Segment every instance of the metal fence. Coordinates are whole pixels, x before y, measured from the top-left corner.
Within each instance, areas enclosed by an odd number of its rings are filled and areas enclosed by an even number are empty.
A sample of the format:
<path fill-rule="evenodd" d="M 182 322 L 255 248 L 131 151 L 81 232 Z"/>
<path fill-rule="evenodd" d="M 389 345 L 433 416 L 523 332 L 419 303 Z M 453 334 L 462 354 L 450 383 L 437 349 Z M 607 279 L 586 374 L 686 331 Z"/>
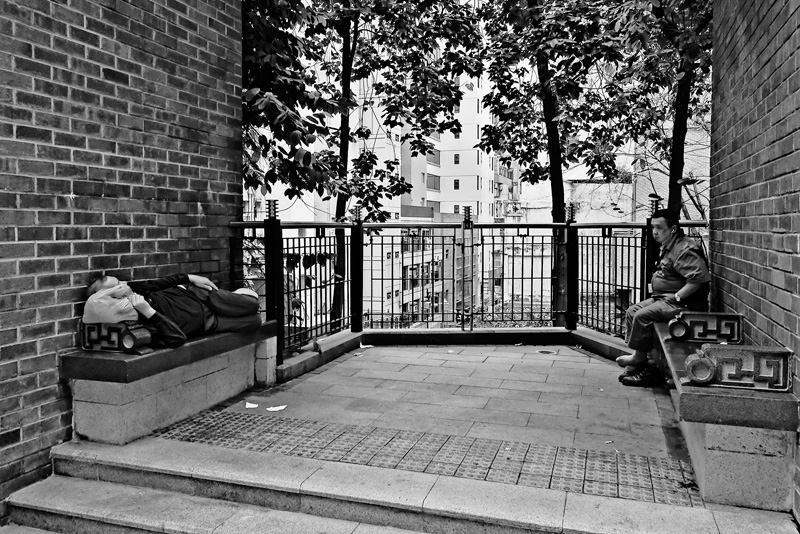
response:
<path fill-rule="evenodd" d="M 288 353 L 317 338 L 344 330 L 395 328 L 477 328 L 551 326 L 559 324 L 572 328 L 577 324 L 614 335 L 624 335 L 624 309 L 645 297 L 654 248 L 646 224 L 473 224 L 468 215 L 462 223 L 390 224 L 284 223 L 271 216 L 260 222 L 239 222 L 232 224 L 242 232 L 232 243 L 232 257 L 243 258 L 232 266 L 232 279 L 260 292 L 267 315 L 283 324 L 278 336 L 282 352 Z M 566 280 L 558 280 L 559 262 L 566 263 Z"/>

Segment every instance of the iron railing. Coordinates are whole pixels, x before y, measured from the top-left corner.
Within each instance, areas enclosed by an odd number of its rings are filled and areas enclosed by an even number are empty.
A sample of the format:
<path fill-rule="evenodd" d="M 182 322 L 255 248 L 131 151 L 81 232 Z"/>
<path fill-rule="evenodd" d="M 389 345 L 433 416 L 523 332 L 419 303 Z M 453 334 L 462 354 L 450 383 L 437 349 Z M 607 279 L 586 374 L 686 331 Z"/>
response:
<path fill-rule="evenodd" d="M 345 330 L 359 331 L 363 328 L 449 328 L 472 329 L 518 326 L 528 327 L 562 325 L 573 329 L 577 324 L 617 336 L 624 335 L 624 312 L 630 304 L 644 298 L 657 251 L 646 223 L 596 224 L 474 224 L 467 213 L 461 224 L 441 223 L 348 224 L 280 222 L 272 213 L 263 221 L 232 223 L 241 233 L 232 243 L 232 257 L 244 258 L 232 265 L 231 279 L 259 291 L 267 318 L 279 320 L 279 354 L 289 353 L 319 337 Z M 702 228 L 705 222 L 683 222 L 683 227 Z"/>

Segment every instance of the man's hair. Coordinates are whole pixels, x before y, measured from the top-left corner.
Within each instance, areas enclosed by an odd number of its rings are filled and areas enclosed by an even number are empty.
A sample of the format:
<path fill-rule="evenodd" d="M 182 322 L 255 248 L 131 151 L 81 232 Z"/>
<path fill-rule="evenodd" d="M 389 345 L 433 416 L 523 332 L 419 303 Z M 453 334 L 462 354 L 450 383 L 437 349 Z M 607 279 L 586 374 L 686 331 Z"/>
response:
<path fill-rule="evenodd" d="M 100 290 L 102 286 L 106 281 L 109 275 L 98 275 L 88 284 L 87 289 L 87 297 L 91 296 Z"/>
<path fill-rule="evenodd" d="M 668 209 L 660 209 L 653 212 L 651 219 L 659 218 L 663 218 L 666 222 L 669 227 L 679 226 L 679 217 L 678 213 L 672 210 Z"/>

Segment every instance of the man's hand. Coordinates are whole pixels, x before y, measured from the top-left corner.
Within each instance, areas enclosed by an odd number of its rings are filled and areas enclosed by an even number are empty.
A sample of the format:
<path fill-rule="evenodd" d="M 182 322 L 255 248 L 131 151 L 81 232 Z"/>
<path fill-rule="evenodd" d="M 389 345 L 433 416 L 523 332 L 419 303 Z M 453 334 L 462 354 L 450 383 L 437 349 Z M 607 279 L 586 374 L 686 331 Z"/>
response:
<path fill-rule="evenodd" d="M 145 317 L 148 318 L 152 317 L 156 312 L 143 296 L 134 293 L 129 296 L 130 302 L 137 311 Z"/>
<path fill-rule="evenodd" d="M 196 286 L 210 291 L 213 290 L 217 290 L 218 288 L 211 280 L 205 277 L 197 275 L 190 274 L 188 277 L 191 283 Z"/>

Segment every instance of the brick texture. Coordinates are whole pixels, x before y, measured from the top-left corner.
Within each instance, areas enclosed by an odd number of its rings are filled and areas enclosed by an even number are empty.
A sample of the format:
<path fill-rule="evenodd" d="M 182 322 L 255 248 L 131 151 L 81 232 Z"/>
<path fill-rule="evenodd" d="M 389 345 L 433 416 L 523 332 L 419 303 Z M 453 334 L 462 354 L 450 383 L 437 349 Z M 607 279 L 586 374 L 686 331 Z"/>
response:
<path fill-rule="evenodd" d="M 11 492 L 48 474 L 48 448 L 72 436 L 69 387 L 58 375 L 58 355 L 76 346 L 76 323 L 82 311 L 85 284 L 101 269 L 123 279 L 143 279 L 182 272 L 204 274 L 224 287 L 228 282 L 230 221 L 241 218 L 241 3 L 224 0 L 25 0 L 0 0 L 0 502 Z"/>
<path fill-rule="evenodd" d="M 716 309 L 744 314 L 746 342 L 761 345 L 784 345 L 800 355 L 800 122 L 800 1 L 767 0 L 760 2 L 717 0 L 714 7 L 714 82 L 711 169 L 711 248 L 714 281 L 713 298 Z M 800 502 L 795 497 L 794 516 L 800 518 Z M 800 394 L 800 378 L 795 374 L 795 395 Z M 800 482 L 800 469 L 794 479 Z"/>

